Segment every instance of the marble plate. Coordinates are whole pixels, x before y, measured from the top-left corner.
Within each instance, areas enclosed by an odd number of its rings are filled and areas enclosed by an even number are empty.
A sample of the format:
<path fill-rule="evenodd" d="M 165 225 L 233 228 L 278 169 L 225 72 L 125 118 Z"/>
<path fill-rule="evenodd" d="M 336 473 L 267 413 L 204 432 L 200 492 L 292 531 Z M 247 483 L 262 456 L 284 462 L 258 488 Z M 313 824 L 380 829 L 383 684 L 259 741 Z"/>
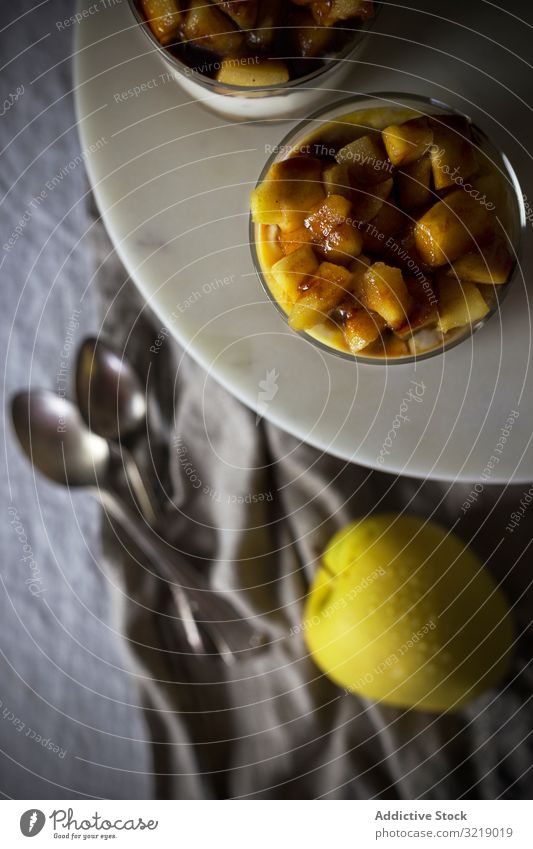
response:
<path fill-rule="evenodd" d="M 252 265 L 248 237 L 248 197 L 270 150 L 288 131 L 294 122 L 231 124 L 186 97 L 137 28 L 125 0 L 106 0 L 76 26 L 75 87 L 82 147 L 92 186 L 112 241 L 129 274 L 161 321 L 162 334 L 169 333 L 217 380 L 252 409 L 300 439 L 344 459 L 398 474 L 460 481 L 523 482 L 533 479 L 531 436 L 533 418 L 530 363 L 531 331 L 527 294 L 522 269 L 531 264 L 530 247 L 523 252 L 522 267 L 500 313 L 470 339 L 444 355 L 412 365 L 358 365 L 321 350 L 290 331 L 264 293 Z M 527 125 L 519 98 L 506 86 L 490 80 L 486 72 L 497 51 L 501 80 L 507 63 L 517 60 L 491 40 L 441 19 L 436 29 L 432 14 L 416 13 L 418 49 L 408 17 L 387 6 L 361 60 L 354 67 L 351 88 L 326 93 L 330 101 L 360 91 L 408 91 L 441 99 L 469 114 L 509 156 L 522 183 L 528 170 Z M 498 28 L 497 12 L 487 8 L 486 29 Z"/>

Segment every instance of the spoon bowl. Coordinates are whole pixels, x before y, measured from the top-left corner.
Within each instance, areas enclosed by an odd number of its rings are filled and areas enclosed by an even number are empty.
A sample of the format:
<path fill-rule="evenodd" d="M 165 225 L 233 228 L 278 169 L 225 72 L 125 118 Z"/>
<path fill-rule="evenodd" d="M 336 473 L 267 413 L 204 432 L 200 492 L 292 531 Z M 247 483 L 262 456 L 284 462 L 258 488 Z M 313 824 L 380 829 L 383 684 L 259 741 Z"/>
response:
<path fill-rule="evenodd" d="M 144 391 L 138 376 L 130 364 L 99 338 L 89 337 L 83 343 L 78 354 L 76 369 L 76 391 L 78 403 L 84 420 L 94 432 L 107 439 L 122 441 L 140 430 L 145 424 L 147 410 Z"/>
<path fill-rule="evenodd" d="M 89 430 L 82 419 L 76 406 L 67 400 L 47 390 L 32 390 L 18 393 L 12 400 L 12 418 L 16 434 L 22 447 L 34 466 L 46 476 L 56 482 L 73 487 L 94 487 L 107 478 L 111 457 L 108 442 Z"/>
<path fill-rule="evenodd" d="M 76 392 L 79 409 L 87 425 L 94 433 L 120 446 L 123 466 L 137 504 L 146 521 L 153 527 L 157 521 L 157 504 L 131 451 L 136 436 L 146 429 L 147 406 L 142 384 L 132 365 L 103 341 L 95 337 L 88 337 L 82 344 L 78 354 L 76 368 Z"/>

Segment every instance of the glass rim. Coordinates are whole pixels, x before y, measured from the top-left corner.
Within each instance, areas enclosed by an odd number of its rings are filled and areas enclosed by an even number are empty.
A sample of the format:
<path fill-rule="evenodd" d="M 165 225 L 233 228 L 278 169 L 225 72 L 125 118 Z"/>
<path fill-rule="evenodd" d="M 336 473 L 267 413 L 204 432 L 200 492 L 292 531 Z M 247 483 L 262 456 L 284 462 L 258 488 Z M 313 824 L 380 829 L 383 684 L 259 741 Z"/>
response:
<path fill-rule="evenodd" d="M 483 318 L 467 326 L 464 332 L 434 348 L 418 353 L 395 356 L 371 356 L 343 351 L 314 337 L 307 331 L 290 330 L 321 350 L 348 361 L 378 366 L 391 365 L 406 365 L 444 354 L 470 338 L 499 311 L 517 275 L 517 271 L 521 264 L 526 221 L 522 190 L 514 169 L 505 153 L 494 143 L 486 133 L 463 112 L 434 97 L 402 92 L 370 92 L 362 94 L 355 94 L 338 100 L 334 103 L 320 108 L 294 126 L 276 145 L 277 150 L 268 157 L 254 188 L 260 186 L 273 163 L 288 158 L 298 139 L 305 137 L 304 132 L 311 124 L 343 107 L 372 100 L 389 101 L 390 105 L 402 106 L 402 100 L 414 102 L 439 108 L 448 113 L 466 118 L 475 132 L 497 152 L 506 171 L 506 178 L 512 187 L 517 204 L 518 216 L 515 241 L 506 233 L 513 250 L 513 266 L 506 284 L 500 285 L 493 284 L 496 291 L 496 303 Z M 256 226 L 249 213 L 249 241 L 254 267 L 265 293 L 288 325 L 288 315 L 271 291 L 259 259 L 256 244 Z M 351 113 L 347 111 L 338 118 Z"/>
<path fill-rule="evenodd" d="M 375 11 L 373 17 L 361 23 L 361 27 L 354 31 L 354 36 L 338 54 L 324 61 L 324 65 L 305 75 L 296 78 L 285 83 L 281 83 L 245 88 L 241 86 L 219 82 L 208 76 L 196 70 L 170 52 L 166 46 L 162 45 L 152 31 L 139 7 L 140 0 L 128 0 L 129 8 L 145 35 L 155 47 L 164 60 L 171 64 L 180 75 L 185 76 L 207 89 L 217 89 L 216 93 L 223 95 L 238 95 L 252 97 L 259 95 L 283 95 L 289 93 L 329 72 L 340 63 L 348 59 L 370 32 L 383 8 L 382 0 L 374 0 Z"/>

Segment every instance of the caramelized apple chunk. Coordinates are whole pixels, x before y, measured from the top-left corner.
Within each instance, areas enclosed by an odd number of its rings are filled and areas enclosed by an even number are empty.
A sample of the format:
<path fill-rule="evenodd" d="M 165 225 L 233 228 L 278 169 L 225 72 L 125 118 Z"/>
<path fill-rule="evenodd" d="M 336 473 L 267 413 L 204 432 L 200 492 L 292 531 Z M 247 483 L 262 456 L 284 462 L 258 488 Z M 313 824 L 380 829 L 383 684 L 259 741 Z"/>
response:
<path fill-rule="evenodd" d="M 341 195 L 330 195 L 305 219 L 305 226 L 310 232 L 318 250 L 322 256 L 331 262 L 346 266 L 361 252 L 362 244 L 362 236 L 351 221 L 347 221 L 351 207 L 350 201 Z"/>
<path fill-rule="evenodd" d="M 300 287 L 307 281 L 310 276 L 315 274 L 320 266 L 314 251 L 310 245 L 303 245 L 293 252 L 281 259 L 272 266 L 271 273 L 289 301 L 295 301 L 300 293 Z"/>
<path fill-rule="evenodd" d="M 349 315 L 346 319 L 343 325 L 343 329 L 345 341 L 348 348 L 354 354 L 361 351 L 379 338 L 386 325 L 384 319 L 379 315 L 375 313 L 371 313 L 364 309 L 359 308 L 350 310 Z"/>
<path fill-rule="evenodd" d="M 415 236 L 416 246 L 423 259 L 428 265 L 437 267 L 457 259 L 471 248 L 474 242 L 484 241 L 490 237 L 494 228 L 494 222 L 486 208 L 461 189 L 457 189 L 435 204 L 420 218 L 415 227 Z"/>
<path fill-rule="evenodd" d="M 194 46 L 218 53 L 221 57 L 236 56 L 244 43 L 244 35 L 236 29 L 232 23 L 217 7 L 205 2 L 205 0 L 191 0 L 185 19 L 183 30 L 184 39 Z"/>
<path fill-rule="evenodd" d="M 386 127 L 382 132 L 382 137 L 389 160 L 396 166 L 401 167 L 411 164 L 428 152 L 433 142 L 433 131 L 426 116 L 405 121 L 402 125 L 393 124 Z"/>
<path fill-rule="evenodd" d="M 390 195 L 393 189 L 394 180 L 390 177 L 389 179 L 371 186 L 365 185 L 354 185 L 351 198 L 352 202 L 352 216 L 357 222 L 365 223 L 375 218 L 383 207 L 385 201 Z"/>
<path fill-rule="evenodd" d="M 362 304 L 369 310 L 377 313 L 383 317 L 389 326 L 393 329 L 399 327 L 406 322 L 412 309 L 413 303 L 399 269 L 378 261 L 368 268 L 363 277 L 362 284 L 355 293 Z"/>
<path fill-rule="evenodd" d="M 296 330 L 305 330 L 325 321 L 330 311 L 338 305 L 346 296 L 351 279 L 351 274 L 346 268 L 324 261 L 318 268 L 313 276 L 304 284 L 304 288 L 300 287 L 300 293 L 289 315 L 289 325 Z"/>
<path fill-rule="evenodd" d="M 362 136 L 351 142 L 339 150 L 336 156 L 337 164 L 346 165 L 350 173 L 356 181 L 365 185 L 372 185 L 383 182 L 392 174 L 392 164 L 388 158 L 384 145 L 379 134 L 375 133 Z"/>
<path fill-rule="evenodd" d="M 473 252 L 464 255 L 451 264 L 449 273 L 463 281 L 469 281 L 484 284 L 504 284 L 508 281 L 513 265 L 513 259 L 503 239 L 496 237 L 491 243 Z"/>
<path fill-rule="evenodd" d="M 352 199 L 353 191 L 350 181 L 348 168 L 345 165 L 333 164 L 325 167 L 323 171 L 323 180 L 325 189 L 327 195 L 340 195 L 350 200 Z"/>
<path fill-rule="evenodd" d="M 311 157 L 297 156 L 275 163 L 264 181 L 252 192 L 251 205 L 253 223 L 277 224 L 283 232 L 290 232 L 302 226 L 310 210 L 324 198 L 324 191 L 321 179 L 321 162 Z"/>
<path fill-rule="evenodd" d="M 291 30 L 291 40 L 297 55 L 303 58 L 314 58 L 321 55 L 324 55 L 332 43 L 334 34 L 331 29 L 321 26 L 317 26 L 315 19 L 309 11 L 303 10 L 295 10 L 291 15 L 289 22 Z"/>
<path fill-rule="evenodd" d="M 182 21 L 182 7 L 179 0 L 142 0 L 142 8 L 148 23 L 152 31 L 161 44 L 166 45 L 173 41 L 177 33 L 179 27 Z"/>
<path fill-rule="evenodd" d="M 347 20 L 353 17 L 357 17 L 364 19 L 372 16 L 373 12 L 373 3 L 369 0 L 313 0 L 310 4 L 313 15 L 317 23 L 326 27 L 331 27 L 340 21 Z M 305 2 L 298 5 L 309 5 Z"/>
<path fill-rule="evenodd" d="M 362 247 L 362 237 L 359 231 L 348 222 L 343 222 L 330 232 L 326 238 L 321 241 L 318 247 L 321 254 L 330 262 L 342 265 L 348 265 L 361 253 Z"/>
<path fill-rule="evenodd" d="M 439 190 L 454 185 L 459 185 L 476 172 L 478 167 L 474 149 L 471 138 L 469 122 L 461 116 L 441 116 L 431 119 L 433 130 L 433 143 L 430 150 L 430 154 L 435 188 Z"/>
<path fill-rule="evenodd" d="M 241 29 L 248 29 L 254 26 L 258 12 L 259 0 L 210 0 L 214 3 Z"/>
<path fill-rule="evenodd" d="M 454 329 L 463 327 L 476 322 L 485 317 L 489 311 L 489 307 L 475 284 L 467 281 L 461 282 L 442 275 L 439 281 L 439 318 L 438 327 L 444 333 Z"/>
<path fill-rule="evenodd" d="M 254 88 L 281 84 L 288 82 L 289 78 L 289 71 L 285 62 L 278 60 L 267 60 L 250 63 L 244 63 L 231 59 L 224 59 L 221 63 L 215 77 L 218 82 L 243 88 L 250 87 Z"/>
<path fill-rule="evenodd" d="M 309 229 L 313 236 L 318 241 L 327 237 L 333 230 L 346 220 L 350 213 L 351 205 L 349 200 L 340 195 L 329 195 L 305 220 L 305 226 Z"/>
<path fill-rule="evenodd" d="M 284 14 L 285 0 L 261 0 L 257 17 L 255 23 L 255 28 L 246 33 L 246 39 L 250 49 L 265 53 L 272 49 L 277 34 L 278 34 L 283 23 Z"/>
<path fill-rule="evenodd" d="M 309 229 L 303 226 L 296 230 L 286 233 L 280 233 L 279 239 L 279 243 L 285 255 L 292 253 L 302 246 L 313 242 L 313 236 Z"/>
<path fill-rule="evenodd" d="M 426 154 L 411 164 L 403 167 L 398 173 L 396 177 L 396 184 L 398 192 L 399 203 L 403 209 L 410 210 L 420 207 L 430 202 L 432 197 L 431 184 L 432 168 L 430 156 Z"/>

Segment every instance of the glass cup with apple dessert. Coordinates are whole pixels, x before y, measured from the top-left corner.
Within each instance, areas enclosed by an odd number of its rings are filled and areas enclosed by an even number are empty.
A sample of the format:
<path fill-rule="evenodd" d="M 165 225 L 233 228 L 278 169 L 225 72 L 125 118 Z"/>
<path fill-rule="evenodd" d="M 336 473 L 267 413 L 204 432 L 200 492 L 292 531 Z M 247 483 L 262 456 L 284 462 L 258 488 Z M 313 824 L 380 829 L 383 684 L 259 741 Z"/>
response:
<path fill-rule="evenodd" d="M 353 67 L 351 61 L 359 53 L 382 5 L 374 0 L 129 0 L 130 8 L 145 34 L 158 51 L 168 70 L 191 97 L 224 116 L 236 119 L 269 119 L 304 116 L 325 100 L 332 89 L 339 88 Z"/>
<path fill-rule="evenodd" d="M 308 118 L 284 139 L 266 165 L 251 198 L 250 239 L 254 263 L 267 292 L 287 320 L 291 328 L 339 355 L 370 363 L 405 362 L 439 354 L 467 338 L 497 311 L 512 278 L 525 221 L 522 194 L 509 161 L 467 117 L 436 101 L 410 95 L 378 94 L 347 99 Z"/>

